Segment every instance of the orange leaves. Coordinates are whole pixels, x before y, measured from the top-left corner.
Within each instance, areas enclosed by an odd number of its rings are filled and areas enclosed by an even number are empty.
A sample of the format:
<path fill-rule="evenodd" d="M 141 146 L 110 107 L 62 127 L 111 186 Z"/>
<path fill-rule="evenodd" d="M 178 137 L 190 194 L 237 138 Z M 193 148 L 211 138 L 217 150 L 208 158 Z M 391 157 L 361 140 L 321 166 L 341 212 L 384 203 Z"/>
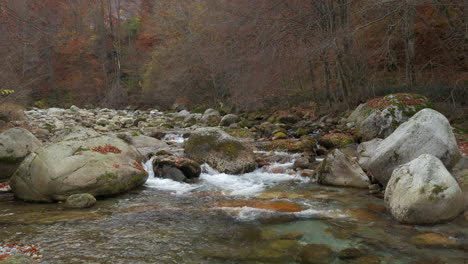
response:
<path fill-rule="evenodd" d="M 132 163 L 133 167 L 141 171 L 146 173 L 146 171 L 141 164 L 135 161 L 136 162 Z"/>
<path fill-rule="evenodd" d="M 104 146 L 100 146 L 92 148 L 91 150 L 95 152 L 98 152 L 105 155 L 105 154 L 112 153 L 116 154 L 121 153 L 121 150 L 114 146 L 107 144 Z"/>

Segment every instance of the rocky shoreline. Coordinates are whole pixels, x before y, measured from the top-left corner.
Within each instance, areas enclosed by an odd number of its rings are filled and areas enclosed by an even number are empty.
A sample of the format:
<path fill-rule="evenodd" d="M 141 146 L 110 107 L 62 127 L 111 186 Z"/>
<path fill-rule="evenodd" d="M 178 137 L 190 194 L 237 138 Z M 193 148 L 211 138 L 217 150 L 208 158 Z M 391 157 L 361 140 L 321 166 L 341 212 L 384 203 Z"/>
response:
<path fill-rule="evenodd" d="M 300 154 L 294 165 L 295 170 L 321 184 L 347 187 L 368 188 L 371 194 L 384 196 L 389 212 L 399 221 L 410 224 L 433 224 L 447 221 L 461 214 L 468 204 L 467 158 L 460 153 L 455 137 L 448 121 L 442 114 L 430 109 L 431 103 L 422 96 L 410 94 L 396 94 L 372 100 L 360 106 L 348 116 L 332 118 L 328 116 L 316 118 L 313 109 L 295 109 L 267 115 L 257 114 L 221 114 L 213 109 L 207 109 L 203 114 L 192 113 L 185 109 L 164 113 L 157 110 L 147 110 L 81 109 L 75 106 L 68 108 L 33 109 L 24 112 L 25 120 L 11 122 L 14 127 L 1 133 L 0 160 L 1 178 L 8 179 L 16 197 L 25 201 L 40 202 L 65 201 L 70 195 L 86 193 L 96 197 L 114 195 L 125 192 L 143 184 L 148 176 L 140 164 L 153 156 L 153 166 L 157 176 L 183 182 L 195 182 L 201 171 L 201 164 L 206 163 L 221 172 L 232 174 L 246 173 L 270 163 L 267 157 L 256 154 L 252 150 L 274 150 Z M 183 145 L 160 140 L 171 135 L 187 139 Z M 325 158 L 320 163 L 316 161 L 316 156 Z"/>

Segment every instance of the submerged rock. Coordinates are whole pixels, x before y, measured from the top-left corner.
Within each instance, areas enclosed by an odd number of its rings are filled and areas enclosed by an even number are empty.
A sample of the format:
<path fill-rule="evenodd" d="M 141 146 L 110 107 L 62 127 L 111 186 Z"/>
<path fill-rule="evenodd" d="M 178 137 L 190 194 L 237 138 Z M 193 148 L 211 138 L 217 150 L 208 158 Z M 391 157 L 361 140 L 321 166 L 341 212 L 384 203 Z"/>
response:
<path fill-rule="evenodd" d="M 193 132 L 184 144 L 184 150 L 188 157 L 200 163 L 207 163 L 214 168 L 223 173 L 236 174 L 251 172 L 256 168 L 256 163 L 254 153 L 239 141 L 222 130 L 215 128 L 202 128 Z"/>
<path fill-rule="evenodd" d="M 67 208 L 85 208 L 92 207 L 96 202 L 96 200 L 94 196 L 90 194 L 86 193 L 81 193 L 83 194 L 75 194 L 71 195 L 66 199 L 65 206 Z"/>
<path fill-rule="evenodd" d="M 395 169 L 385 191 L 385 202 L 392 215 L 400 222 L 408 224 L 434 224 L 444 222 L 452 219 L 459 215 L 463 210 L 463 198 L 461 189 L 453 177 L 446 169 L 440 160 L 433 156 L 428 154 L 424 154 L 416 159 Z"/>
<path fill-rule="evenodd" d="M 334 257 L 334 253 L 330 246 L 323 244 L 309 244 L 304 246 L 299 256 L 302 264 L 325 264 L 330 263 L 333 261 Z"/>
<path fill-rule="evenodd" d="M 317 179 L 318 183 L 326 185 L 347 186 L 352 187 L 363 188 L 367 188 L 370 182 L 368 177 L 361 168 L 358 163 L 349 156 L 337 149 L 335 149 L 324 159 L 318 168 L 317 173 Z"/>
<path fill-rule="evenodd" d="M 96 137 L 58 142 L 35 151 L 26 158 L 12 177 L 10 183 L 16 197 L 25 201 L 42 202 L 51 202 L 57 200 L 65 200 L 68 196 L 78 193 L 88 193 L 94 196 L 106 196 L 118 194 L 127 191 L 143 184 L 146 180 L 148 175 L 141 165 L 143 157 L 134 147 L 115 137 L 105 136 Z"/>
<path fill-rule="evenodd" d="M 361 164 L 363 168 L 382 184 L 386 185 L 394 169 L 398 166 L 411 161 L 423 154 L 430 154 L 440 159 L 447 168 L 451 169 L 461 157 L 454 134 L 453 133 L 448 120 L 441 114 L 431 109 L 424 109 L 419 112 L 402 125 L 393 133 L 388 137 L 379 143 L 375 150 L 368 154 L 370 158 Z"/>
<path fill-rule="evenodd" d="M 12 128 L 0 134 L 0 179 L 9 179 L 19 166 L 22 160 L 29 154 L 39 148 L 42 144 L 34 135 L 27 130 L 22 128 Z"/>

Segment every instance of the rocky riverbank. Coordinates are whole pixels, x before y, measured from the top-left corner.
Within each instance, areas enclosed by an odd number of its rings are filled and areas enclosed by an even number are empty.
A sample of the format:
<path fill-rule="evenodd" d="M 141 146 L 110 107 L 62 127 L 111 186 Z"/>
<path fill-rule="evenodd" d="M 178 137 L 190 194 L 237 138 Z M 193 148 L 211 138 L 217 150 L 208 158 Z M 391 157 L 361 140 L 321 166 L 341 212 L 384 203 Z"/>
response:
<path fill-rule="evenodd" d="M 310 217 L 318 215 L 327 218 L 345 217 L 362 219 L 362 211 L 342 206 L 340 210 L 317 213 L 310 202 L 337 201 L 339 196 L 327 194 L 320 196 L 320 190 L 343 189 L 349 200 L 366 194 L 372 201 L 381 205 L 376 212 L 380 216 L 406 224 L 442 224 L 452 221 L 467 226 L 465 209 L 468 205 L 468 173 L 467 159 L 461 152 L 449 121 L 441 114 L 429 108 L 431 103 L 421 95 L 397 94 L 373 100 L 362 105 L 349 115 L 316 117 L 313 108 L 299 108 L 271 114 L 221 114 L 213 109 L 208 109 L 202 114 L 192 113 L 184 109 L 171 112 L 131 110 L 93 109 L 68 108 L 33 109 L 24 112 L 26 119 L 8 124 L 15 127 L 1 133 L 0 160 L 1 178 L 9 180 L 14 196 L 18 199 L 30 202 L 64 202 L 66 208 L 97 208 L 108 199 L 119 200 L 118 194 L 128 195 L 144 185 L 159 191 L 217 200 L 213 206 L 238 219 L 257 219 L 271 214 L 283 217 Z M 311 242 L 305 248 L 287 239 L 285 247 L 303 263 L 315 263 L 311 254 L 318 247 Z M 324 259 L 347 259 L 333 249 L 319 247 Z M 458 247 L 465 247 L 468 236 L 461 228 L 459 232 Z M 203 252 L 207 257 L 218 259 L 227 252 Z M 352 258 L 376 257 L 362 252 Z M 262 259 L 258 252 L 243 252 L 255 256 L 251 259 Z M 250 199 L 233 199 L 227 197 L 246 196 Z M 266 243 L 265 248 L 275 247 Z"/>

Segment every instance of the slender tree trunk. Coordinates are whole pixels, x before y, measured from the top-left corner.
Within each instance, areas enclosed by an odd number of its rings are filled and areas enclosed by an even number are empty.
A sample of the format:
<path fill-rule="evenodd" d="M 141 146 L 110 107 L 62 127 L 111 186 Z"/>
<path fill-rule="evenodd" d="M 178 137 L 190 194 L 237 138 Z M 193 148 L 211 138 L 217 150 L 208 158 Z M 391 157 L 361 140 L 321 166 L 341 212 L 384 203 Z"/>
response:
<path fill-rule="evenodd" d="M 415 58 L 415 34 L 414 30 L 415 16 L 415 12 L 414 0 L 406 0 L 405 5 L 404 15 L 405 35 L 406 62 L 406 81 L 408 86 L 410 90 L 413 90 L 415 82 L 415 66 L 414 62 Z"/>

